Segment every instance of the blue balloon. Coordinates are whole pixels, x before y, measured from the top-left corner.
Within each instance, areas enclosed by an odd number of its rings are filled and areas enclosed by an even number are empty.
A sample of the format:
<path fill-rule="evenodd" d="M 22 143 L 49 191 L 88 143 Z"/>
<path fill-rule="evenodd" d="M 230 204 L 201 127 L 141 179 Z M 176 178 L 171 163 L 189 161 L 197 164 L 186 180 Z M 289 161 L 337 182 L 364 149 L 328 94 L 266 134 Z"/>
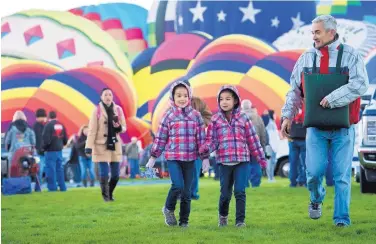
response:
<path fill-rule="evenodd" d="M 230 34 L 243 34 L 252 36 L 261 39 L 270 44 L 283 34 L 294 28 L 297 28 L 310 23 L 316 17 L 316 3 L 313 1 L 304 1 L 300 2 L 292 1 L 215 1 L 184 1 L 180 0 L 177 4 L 176 9 L 176 14 L 175 25 L 178 33 L 183 33 L 196 30 L 208 33 L 215 38 Z"/>

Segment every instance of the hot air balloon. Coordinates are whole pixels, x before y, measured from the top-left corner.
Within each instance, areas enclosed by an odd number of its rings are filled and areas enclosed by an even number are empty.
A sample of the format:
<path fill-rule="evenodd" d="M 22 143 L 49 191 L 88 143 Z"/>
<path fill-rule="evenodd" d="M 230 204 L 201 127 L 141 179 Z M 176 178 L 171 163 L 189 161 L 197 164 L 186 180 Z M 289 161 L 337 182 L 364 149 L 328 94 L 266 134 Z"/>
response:
<path fill-rule="evenodd" d="M 1 115 L 2 132 L 5 132 L 8 128 L 11 121 L 16 110 L 21 110 L 26 114 L 29 119 L 29 123 L 35 119 L 34 114 L 39 107 L 25 107 L 31 97 L 34 96 L 38 89 L 45 79 L 54 74 L 63 70 L 60 68 L 44 62 L 7 57 L 2 56 L 1 59 L 2 68 L 1 75 L 1 96 L 2 108 Z"/>
<path fill-rule="evenodd" d="M 149 46 L 152 47 L 158 46 L 168 39 L 176 34 L 175 20 L 176 12 L 176 8 L 177 2 L 173 0 L 168 0 L 164 1 L 154 1 L 148 14 L 148 29 L 149 37 L 148 35 Z"/>
<path fill-rule="evenodd" d="M 67 129 L 68 134 L 76 133 L 82 124 L 87 124 L 90 117 L 95 107 L 100 100 L 100 91 L 107 86 L 113 90 L 115 102 L 122 107 L 126 118 L 127 126 L 127 132 L 122 134 L 123 142 L 129 142 L 131 137 L 136 136 L 145 144 L 149 143 L 151 139 L 149 133 L 149 125 L 136 117 L 136 94 L 131 81 L 128 77 L 120 72 L 99 66 L 93 67 L 87 67 L 65 71 L 59 68 L 46 63 L 36 61 L 24 60 L 18 60 L 13 58 L 3 57 L 2 62 L 4 67 L 2 71 L 2 120 L 3 130 L 6 130 L 16 110 L 23 110 L 29 118 L 29 122 L 34 121 L 34 111 L 39 108 L 44 108 L 48 111 L 53 110 L 57 112 L 59 119 L 63 122 Z"/>
<path fill-rule="evenodd" d="M 66 70 L 88 66 L 99 65 L 119 71 L 132 78 L 132 70 L 129 62 L 125 55 L 121 52 L 116 42 L 112 37 L 90 21 L 67 12 L 36 10 L 22 12 L 2 18 L 2 55 L 49 62 Z"/>
<path fill-rule="evenodd" d="M 113 91 L 115 103 L 121 106 L 125 114 L 127 125 L 127 132 L 121 135 L 124 142 L 129 142 L 131 137 L 135 136 L 146 143 L 145 139 L 149 140 L 147 132 L 149 131 L 147 124 L 136 118 L 136 94 L 133 85 L 127 77 L 116 71 L 97 66 L 99 67 L 88 67 L 71 70 L 55 74 L 49 77 L 42 84 L 34 96 L 29 101 L 27 105 L 34 107 L 38 104 L 45 104 L 53 99 L 54 103 L 49 103 L 50 109 L 54 109 L 61 115 L 62 119 L 66 126 L 69 133 L 73 133 L 77 131 L 80 126 L 87 123 L 95 107 L 100 100 L 100 92 L 103 88 L 108 87 Z"/>
<path fill-rule="evenodd" d="M 94 22 L 101 28 L 112 36 L 124 54 L 131 60 L 133 60 L 135 56 L 147 48 L 147 41 L 144 39 L 148 37 L 147 24 L 147 10 L 137 5 L 125 3 L 108 3 L 98 5 L 84 6 L 70 10 L 68 11 L 76 15 L 81 16 Z"/>
<path fill-rule="evenodd" d="M 133 74 L 134 72 L 133 80 L 136 91 L 138 91 L 138 104 L 137 117 L 150 121 L 151 118 L 146 116 L 150 115 L 149 111 L 151 110 L 149 102 L 150 96 L 147 92 L 141 92 L 148 89 L 146 82 L 150 82 L 150 68 L 151 70 L 150 63 L 152 58 L 157 48 L 154 47 L 146 49 L 142 52 L 133 60 L 132 64 Z"/>
<path fill-rule="evenodd" d="M 210 42 L 210 36 L 204 35 L 200 33 L 185 33 L 187 34 L 176 35 L 163 43 L 154 50 L 152 49 L 141 54 L 140 58 L 135 60 L 144 60 L 144 67 L 142 75 L 134 76 L 134 82 L 137 90 L 139 105 L 140 109 L 138 115 L 146 119 L 150 120 L 151 116 L 151 109 L 154 105 L 154 100 L 165 86 L 175 79 L 184 75 L 199 51 Z M 150 75 L 146 75 L 149 70 L 149 66 L 145 66 L 150 59 Z M 139 65 L 136 61 L 133 66 Z M 152 54 L 151 60 L 150 58 L 150 54 Z"/>
<path fill-rule="evenodd" d="M 176 13 L 175 24 L 177 33 L 184 33 L 190 31 L 201 31 L 209 34 L 216 38 L 226 35 L 233 34 L 242 34 L 252 36 L 262 40 L 267 43 L 271 43 L 278 37 L 284 33 L 308 23 L 316 16 L 316 5 L 314 1 L 302 1 L 298 3 L 291 1 L 196 1 L 190 1 L 178 0 L 176 7 Z"/>
<path fill-rule="evenodd" d="M 329 14 L 336 18 L 337 18 L 362 21 L 366 21 L 371 23 L 376 24 L 376 11 L 375 13 L 376 3 L 373 1 L 362 1 L 358 0 L 344 1 L 334 1 L 320 0 L 317 4 L 316 12 L 318 16 L 319 15 Z"/>
<path fill-rule="evenodd" d="M 274 48 L 270 46 L 266 43 L 258 39 L 243 35 L 229 35 L 216 39 L 202 49 L 197 55 L 184 78 L 188 79 L 193 89 L 193 94 L 204 99 L 212 111 L 217 111 L 217 105 L 216 96 L 220 87 L 225 84 L 237 85 L 242 95 L 256 101 L 257 97 L 256 92 L 252 93 L 252 84 L 243 84 L 242 82 L 247 72 L 260 60 L 268 55 L 277 52 Z M 152 126 L 152 130 L 156 131 L 161 118 L 169 106 L 168 97 L 168 89 L 169 85 L 167 85 L 157 98 L 153 111 Z"/>

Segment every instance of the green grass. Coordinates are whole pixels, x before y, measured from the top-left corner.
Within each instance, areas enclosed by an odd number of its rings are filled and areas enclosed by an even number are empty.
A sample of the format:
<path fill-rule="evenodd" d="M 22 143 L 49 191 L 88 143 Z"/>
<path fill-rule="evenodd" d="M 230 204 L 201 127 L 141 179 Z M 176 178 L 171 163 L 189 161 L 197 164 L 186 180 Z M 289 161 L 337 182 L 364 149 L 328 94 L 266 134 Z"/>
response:
<path fill-rule="evenodd" d="M 217 228 L 217 209 L 219 193 L 219 183 L 208 179 L 200 181 L 200 190 L 201 200 L 192 202 L 190 220 L 190 227 L 186 229 L 165 226 L 161 210 L 165 200 L 169 185 L 124 186 L 115 190 L 116 202 L 110 203 L 104 203 L 101 199 L 99 188 L 71 189 L 65 193 L 34 193 L 30 195 L 21 195 L 2 197 L 2 229 L 1 233 L 2 243 L 143 243 L 277 243 L 361 243 L 375 243 L 376 233 L 376 195 L 360 195 L 359 184 L 353 183 L 352 195 L 351 214 L 353 225 L 347 228 L 335 228 L 332 223 L 333 205 L 333 189 L 328 189 L 326 200 L 324 203 L 322 219 L 316 221 L 309 219 L 307 214 L 308 192 L 305 188 L 292 189 L 288 187 L 288 181 L 280 179 L 274 184 L 269 184 L 264 181 L 261 188 L 255 189 L 247 189 L 247 210 L 246 219 L 247 227 L 243 229 L 238 229 L 234 227 L 235 212 L 234 197 L 230 205 L 229 226 L 225 228 Z"/>

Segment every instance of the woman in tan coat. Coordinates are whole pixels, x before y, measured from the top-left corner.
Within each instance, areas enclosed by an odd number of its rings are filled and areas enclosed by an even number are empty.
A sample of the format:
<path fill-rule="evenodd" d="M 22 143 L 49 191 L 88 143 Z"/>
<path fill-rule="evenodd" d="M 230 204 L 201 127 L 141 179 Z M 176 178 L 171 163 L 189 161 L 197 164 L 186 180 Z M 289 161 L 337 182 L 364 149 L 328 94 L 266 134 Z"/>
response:
<path fill-rule="evenodd" d="M 100 183 L 102 194 L 104 201 L 114 201 L 113 192 L 119 179 L 119 174 L 120 168 L 119 164 L 122 160 L 122 142 L 119 134 L 125 132 L 126 130 L 125 116 L 120 106 L 116 105 L 113 101 L 113 94 L 110 88 L 104 88 L 101 93 L 101 100 L 99 104 L 94 110 L 89 123 L 89 130 L 86 143 L 85 152 L 88 156 L 92 156 L 92 162 L 99 163 Z M 111 177 L 109 181 L 109 167 L 111 170 Z"/>

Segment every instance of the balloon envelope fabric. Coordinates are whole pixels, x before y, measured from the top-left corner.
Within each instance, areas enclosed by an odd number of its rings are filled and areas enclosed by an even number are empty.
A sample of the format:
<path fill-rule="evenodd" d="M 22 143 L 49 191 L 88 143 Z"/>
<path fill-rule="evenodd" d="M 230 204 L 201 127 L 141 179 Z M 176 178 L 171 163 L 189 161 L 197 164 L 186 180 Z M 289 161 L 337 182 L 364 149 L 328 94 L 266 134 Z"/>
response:
<path fill-rule="evenodd" d="M 38 108 L 43 108 L 49 111 L 56 111 L 58 119 L 66 126 L 68 134 L 77 133 L 80 127 L 87 123 L 100 99 L 100 91 L 107 86 L 113 90 L 115 102 L 121 106 L 125 114 L 127 125 L 127 132 L 121 135 L 124 142 L 129 142 L 132 136 L 138 137 L 145 145 L 151 140 L 149 133 L 149 125 L 136 117 L 136 102 L 137 98 L 133 85 L 125 75 L 116 71 L 102 67 L 88 67 L 66 71 L 64 71 L 49 64 L 36 61 L 23 60 L 19 60 L 3 57 L 3 63 L 7 64 L 2 71 L 2 130 L 6 131 L 12 119 L 13 115 L 16 110 L 23 110 L 27 115 L 29 124 L 33 123 L 35 119 L 34 114 Z"/>
<path fill-rule="evenodd" d="M 375 13 L 376 3 L 373 1 L 362 1 L 358 0 L 344 1 L 335 1 L 321 0 L 317 2 L 317 7 L 316 9 L 317 15 L 329 14 L 336 18 L 339 18 L 355 20 L 364 21 L 376 24 L 376 11 Z"/>
<path fill-rule="evenodd" d="M 87 124 L 89 119 L 100 100 L 100 93 L 103 88 L 108 87 L 113 91 L 115 103 L 121 106 L 124 112 L 127 124 L 127 132 L 121 135 L 124 142 L 129 142 L 132 136 L 138 137 L 143 140 L 140 136 L 149 136 L 144 132 L 148 131 L 148 125 L 135 117 L 136 113 L 136 94 L 132 84 L 127 77 L 116 71 L 101 67 L 87 67 L 54 74 L 44 81 L 35 95 L 31 98 L 26 106 L 34 107 L 43 105 L 58 112 L 58 115 L 65 124 L 69 133 L 76 133 L 82 125 Z M 53 99 L 54 104 L 46 104 Z M 128 126 L 128 120 L 131 121 Z"/>
<path fill-rule="evenodd" d="M 209 34 L 216 38 L 226 35 L 233 34 L 242 34 L 252 36 L 262 40 L 267 43 L 271 43 L 278 37 L 289 30 L 298 28 L 304 24 L 310 23 L 316 14 L 316 5 L 314 1 L 301 1 L 298 3 L 295 1 L 190 1 L 178 0 L 176 7 L 175 25 L 177 33 L 183 33 L 198 30 Z"/>
<path fill-rule="evenodd" d="M 237 86 L 243 99 L 250 99 L 253 103 L 260 111 L 266 109 L 274 109 L 278 115 L 288 88 L 289 76 L 293 68 L 294 64 L 300 55 L 302 51 L 279 52 L 274 48 L 261 40 L 251 37 L 243 35 L 229 35 L 214 40 L 200 51 L 192 63 L 185 77 L 182 78 L 188 79 L 193 89 L 193 94 L 204 99 L 212 111 L 218 111 L 216 95 L 220 87 L 225 84 L 231 84 Z M 169 106 L 169 83 L 160 94 L 156 100 L 153 111 L 152 124 L 152 129 L 155 133 L 157 129 L 161 118 Z"/>
<path fill-rule="evenodd" d="M 104 4 L 85 6 L 69 10 L 72 13 L 76 15 L 81 16 L 94 22 L 102 29 L 111 35 L 116 41 L 123 53 L 131 60 L 133 60 L 135 56 L 147 48 L 147 41 L 144 39 L 148 37 L 147 24 L 147 17 L 148 11 L 142 7 L 133 4 L 123 3 L 107 3 L 109 4 Z"/>
<path fill-rule="evenodd" d="M 44 80 L 55 73 L 62 71 L 62 69 L 53 65 L 44 62 L 32 60 L 28 60 L 1 56 L 1 63 L 2 68 L 1 73 L 1 116 L 1 129 L 3 133 L 8 130 L 9 126 L 12 121 L 14 113 L 18 110 L 22 110 L 27 116 L 29 124 L 33 123 L 35 119 L 34 113 L 38 107 L 27 107 L 26 105 L 31 97 L 33 97 Z"/>
<path fill-rule="evenodd" d="M 89 66 L 97 65 L 107 67 L 121 72 L 132 78 L 132 70 L 129 61 L 120 49 L 114 39 L 95 24 L 87 19 L 76 16 L 68 12 L 37 10 L 31 10 L 22 12 L 6 17 L 2 18 L 2 55 L 13 56 L 28 59 L 39 60 L 51 63 L 66 70 Z"/>
<path fill-rule="evenodd" d="M 158 46 L 162 43 L 175 35 L 176 35 L 176 28 L 175 23 L 176 9 L 177 1 L 173 0 L 167 0 L 163 1 L 154 1 L 149 11 L 148 16 L 148 31 L 149 37 L 148 35 L 149 46 L 152 47 Z"/>
<path fill-rule="evenodd" d="M 198 52 L 210 42 L 210 36 L 204 35 L 200 33 L 185 33 L 187 34 L 176 35 L 164 42 L 155 49 L 150 49 L 140 54 L 133 63 L 132 65 L 136 74 L 133 80 L 137 91 L 139 106 L 138 116 L 150 121 L 152 109 L 154 105 L 155 99 L 165 86 L 177 78 L 185 75 L 188 68 L 194 60 Z"/>

